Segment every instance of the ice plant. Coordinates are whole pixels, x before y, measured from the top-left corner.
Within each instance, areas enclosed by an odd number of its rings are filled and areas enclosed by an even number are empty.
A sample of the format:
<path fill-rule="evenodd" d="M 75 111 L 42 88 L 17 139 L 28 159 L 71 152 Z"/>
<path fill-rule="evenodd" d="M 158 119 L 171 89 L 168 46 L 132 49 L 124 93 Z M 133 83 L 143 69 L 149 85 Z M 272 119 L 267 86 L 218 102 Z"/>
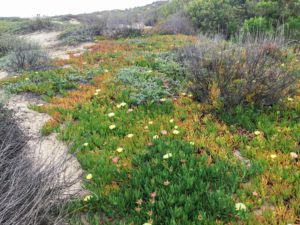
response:
<path fill-rule="evenodd" d="M 114 117 L 115 115 L 115 113 L 110 113 L 109 112 L 108 117 Z"/>
<path fill-rule="evenodd" d="M 88 195 L 84 197 L 83 201 L 86 202 L 90 201 L 92 199 L 92 195 Z"/>
<path fill-rule="evenodd" d="M 128 134 L 127 137 L 129 138 L 131 138 L 135 135 L 133 134 Z"/>
<path fill-rule="evenodd" d="M 290 156 L 292 159 L 297 159 L 298 158 L 298 154 L 296 152 L 292 152 L 291 151 Z"/>
<path fill-rule="evenodd" d="M 236 203 L 235 205 L 235 209 L 238 211 L 246 211 L 246 207 L 245 204 L 241 203 Z"/>
<path fill-rule="evenodd" d="M 91 180 L 93 177 L 93 175 L 92 174 L 88 174 L 86 177 L 87 180 Z"/>
<path fill-rule="evenodd" d="M 117 164 L 119 160 L 119 157 L 115 156 L 117 157 L 113 157 L 112 160 L 113 163 Z"/>
<path fill-rule="evenodd" d="M 177 130 L 173 130 L 173 134 L 177 135 L 181 132 Z"/>
<path fill-rule="evenodd" d="M 116 128 L 116 125 L 114 124 L 112 125 L 111 126 L 110 124 L 109 129 L 112 130 Z"/>
<path fill-rule="evenodd" d="M 168 159 L 172 157 L 172 154 L 170 153 L 168 153 L 164 155 L 163 158 L 164 159 Z"/>
<path fill-rule="evenodd" d="M 257 130 L 253 133 L 257 136 L 258 136 L 262 133 L 261 132 Z"/>
<path fill-rule="evenodd" d="M 121 151 L 122 153 L 124 149 L 122 147 L 118 147 L 120 148 L 117 148 L 117 152 L 121 153 Z"/>

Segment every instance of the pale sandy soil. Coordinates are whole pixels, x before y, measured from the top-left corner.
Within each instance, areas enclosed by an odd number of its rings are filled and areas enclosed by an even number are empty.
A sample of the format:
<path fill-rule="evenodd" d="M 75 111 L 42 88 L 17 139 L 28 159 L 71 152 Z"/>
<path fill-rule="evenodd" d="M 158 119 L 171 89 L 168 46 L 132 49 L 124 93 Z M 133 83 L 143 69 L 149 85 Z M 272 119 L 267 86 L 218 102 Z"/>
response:
<path fill-rule="evenodd" d="M 41 129 L 43 125 L 50 119 L 50 115 L 39 113 L 28 108 L 30 105 L 35 104 L 39 105 L 44 103 L 43 101 L 31 94 L 23 94 L 21 95 L 16 95 L 11 97 L 6 104 L 7 108 L 13 111 L 18 124 L 25 134 L 29 136 L 30 140 L 27 145 L 28 147 L 28 151 L 35 163 L 39 166 L 47 165 L 47 163 L 54 162 L 60 162 L 64 159 L 68 159 L 63 169 L 65 174 L 58 174 L 58 178 L 64 176 L 64 179 L 71 180 L 75 180 L 80 177 L 83 172 L 76 158 L 69 153 L 69 150 L 66 144 L 58 140 L 56 134 L 52 134 L 48 136 L 44 137 L 41 134 Z M 79 178 L 78 180 L 73 186 L 69 188 L 68 193 L 71 194 L 79 193 L 82 196 L 85 192 L 82 187 L 80 180 Z"/>
<path fill-rule="evenodd" d="M 6 78 L 8 75 L 9 74 L 5 71 L 0 70 L 0 80 Z"/>
<path fill-rule="evenodd" d="M 74 52 L 78 54 L 82 54 L 86 49 L 88 47 L 93 45 L 94 43 L 90 42 L 81 44 L 77 46 L 63 46 L 59 45 L 58 37 L 60 34 L 60 32 L 37 32 L 26 35 L 20 36 L 21 37 L 39 43 L 49 54 L 52 58 L 67 59 L 69 58 L 69 52 Z"/>

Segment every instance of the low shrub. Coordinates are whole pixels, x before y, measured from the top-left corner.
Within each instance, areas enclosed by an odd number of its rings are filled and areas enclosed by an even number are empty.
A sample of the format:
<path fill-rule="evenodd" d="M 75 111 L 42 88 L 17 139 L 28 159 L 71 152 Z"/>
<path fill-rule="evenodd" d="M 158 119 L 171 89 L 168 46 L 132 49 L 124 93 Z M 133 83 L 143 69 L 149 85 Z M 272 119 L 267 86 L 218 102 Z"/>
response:
<path fill-rule="evenodd" d="M 292 17 L 288 18 L 287 22 L 285 26 L 285 31 L 287 36 L 291 39 L 299 40 L 300 38 L 300 16 L 296 17 Z"/>
<path fill-rule="evenodd" d="M 108 196 L 103 196 L 99 203 L 101 209 L 109 215 L 114 212 L 122 218 L 126 218 L 126 222 L 137 224 L 151 223 L 156 224 L 180 224 L 184 225 L 195 224 L 215 224 L 217 220 L 222 220 L 224 223 L 236 220 L 237 216 L 244 216 L 245 212 L 236 211 L 232 195 L 237 192 L 240 183 L 247 182 L 251 175 L 257 172 L 253 169 L 247 169 L 241 164 L 231 164 L 221 159 L 217 156 L 211 155 L 208 149 L 196 147 L 187 142 L 167 139 L 161 139 L 159 140 L 154 140 L 151 146 L 147 148 L 144 154 L 136 156 L 132 161 L 134 169 L 129 173 L 119 173 L 117 180 L 126 180 L 130 177 L 129 181 L 122 184 L 119 189 Z M 102 204 L 102 200 L 107 204 Z"/>
<path fill-rule="evenodd" d="M 165 21 L 157 25 L 154 29 L 154 30 L 156 33 L 165 34 L 182 34 L 191 35 L 196 33 L 194 27 L 193 29 L 193 24 L 188 17 L 187 17 L 182 13 L 177 13 L 173 15 L 172 15 Z"/>
<path fill-rule="evenodd" d="M 185 62 L 190 72 L 190 79 L 191 84 L 190 88 L 196 99 L 202 102 L 209 102 L 219 108 L 223 106 L 227 108 L 233 107 L 237 105 L 244 105 L 251 104 L 265 106 L 274 104 L 287 94 L 291 94 L 296 89 L 295 82 L 297 78 L 297 72 L 294 68 L 289 66 L 290 58 L 288 50 L 284 48 L 284 44 L 283 40 L 265 37 L 264 39 L 250 39 L 234 43 L 226 42 L 221 40 L 209 41 L 202 41 L 195 45 L 185 48 L 179 55 L 180 60 Z"/>
<path fill-rule="evenodd" d="M 117 75 L 117 79 L 122 82 L 129 87 L 131 94 L 131 99 L 133 103 L 138 104 L 142 104 L 146 102 L 153 102 L 158 101 L 163 98 L 174 95 L 179 87 L 179 83 L 167 77 L 163 74 L 155 72 L 146 68 L 140 67 L 132 67 L 126 68 L 121 70 Z"/>
<path fill-rule="evenodd" d="M 69 187 L 70 187 L 77 181 L 68 179 L 64 174 L 64 169 L 68 159 L 61 156 L 62 158 L 48 162 L 40 162 L 43 167 L 39 167 L 33 162 L 33 158 L 26 145 L 28 139 L 19 128 L 16 124 L 9 111 L 0 106 L 0 184 L 0 224 L 5 225 L 19 225 L 30 224 L 34 225 L 61 224 L 64 213 L 61 208 L 69 199 L 65 197 L 71 197 L 71 194 L 66 194 Z"/>
<path fill-rule="evenodd" d="M 24 22 L 23 23 L 23 24 L 19 26 L 19 28 L 15 30 L 15 32 L 20 33 L 32 33 L 38 31 L 50 31 L 54 29 L 58 26 L 57 24 L 53 23 L 51 19 L 47 17 L 41 17 L 39 16 L 35 18 Z"/>
<path fill-rule="evenodd" d="M 24 40 L 25 39 L 20 39 L 16 41 L 15 40 L 15 44 L 10 50 L 6 60 L 6 66 L 8 71 L 17 72 L 25 71 L 40 70 L 44 70 L 50 67 L 50 62 L 49 64 L 50 59 L 47 53 L 43 50 L 41 48 L 38 44 Z M 8 47 L 10 46 L 9 44 Z"/>

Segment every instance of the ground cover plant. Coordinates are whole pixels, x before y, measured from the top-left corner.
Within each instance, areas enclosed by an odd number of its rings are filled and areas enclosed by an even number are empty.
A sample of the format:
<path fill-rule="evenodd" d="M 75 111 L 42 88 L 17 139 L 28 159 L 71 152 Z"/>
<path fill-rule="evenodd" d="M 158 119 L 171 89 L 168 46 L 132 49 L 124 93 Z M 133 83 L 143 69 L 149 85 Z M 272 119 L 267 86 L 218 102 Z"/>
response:
<path fill-rule="evenodd" d="M 101 67 L 101 71 L 93 76 L 90 83 L 82 83 L 61 95 L 51 95 L 44 106 L 32 106 L 36 110 L 51 114 L 53 119 L 44 125 L 50 133 L 53 129 L 59 133 L 61 139 L 72 144 L 72 151 L 78 152 L 77 158 L 86 173 L 84 184 L 90 193 L 71 206 L 68 222 L 72 224 L 251 224 L 299 224 L 299 162 L 298 158 L 300 133 L 300 94 L 297 88 L 294 93 L 285 92 L 274 104 L 260 107 L 254 104 L 234 105 L 230 110 L 215 106 L 213 101 L 198 101 L 197 92 L 191 93 L 188 88 L 192 83 L 187 79 L 191 72 L 176 60 L 177 49 L 194 44 L 198 41 L 193 36 L 175 35 L 148 35 L 143 37 L 125 38 L 114 40 L 100 40 L 85 53 L 79 56 L 73 56 L 68 60 L 59 60 L 56 65 L 70 65 L 74 68 L 90 70 Z M 298 70 L 299 53 L 289 51 L 283 67 L 291 71 Z M 38 86 L 50 81 L 39 73 L 30 75 L 30 80 L 39 80 Z M 25 75 L 15 80 L 7 80 L 5 85 L 18 85 L 29 77 Z M 56 86 L 65 81 L 64 77 L 67 73 L 54 71 L 52 76 L 58 77 Z M 182 86 L 170 94 L 166 92 L 174 80 Z M 144 93 L 143 101 L 135 101 L 136 93 Z M 50 85 L 45 85 L 44 93 L 54 88 Z M 40 94 L 37 88 L 23 90 Z M 209 69 L 212 63 L 208 60 L 205 68 Z M 144 92 L 149 85 L 153 92 Z M 158 93 L 154 98 L 148 94 Z M 232 58 L 236 64 L 240 59 Z M 277 71 L 278 67 L 269 67 Z"/>

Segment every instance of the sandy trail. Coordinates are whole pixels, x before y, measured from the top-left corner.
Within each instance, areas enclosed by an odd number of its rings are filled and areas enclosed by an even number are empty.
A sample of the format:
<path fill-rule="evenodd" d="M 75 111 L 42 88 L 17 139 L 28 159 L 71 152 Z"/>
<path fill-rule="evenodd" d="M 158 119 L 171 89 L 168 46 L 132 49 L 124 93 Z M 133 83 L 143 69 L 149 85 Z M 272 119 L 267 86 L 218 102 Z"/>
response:
<path fill-rule="evenodd" d="M 58 38 L 60 34 L 60 32 L 36 32 L 34 33 L 33 33 L 21 36 L 20 37 L 33 41 L 40 44 L 44 49 L 46 49 L 49 54 L 51 58 L 65 59 L 69 59 L 69 52 L 74 52 L 78 54 L 82 54 L 86 49 L 88 47 L 94 45 L 94 43 L 90 42 L 79 44 L 81 45 L 73 46 L 64 46 L 60 45 Z"/>
<path fill-rule="evenodd" d="M 58 179 L 63 178 L 69 180 L 76 180 L 83 172 L 80 165 L 76 159 L 76 158 L 71 155 L 67 146 L 64 142 L 59 141 L 56 134 L 52 134 L 46 137 L 42 137 L 41 130 L 43 126 L 51 117 L 46 114 L 39 113 L 30 109 L 29 106 L 35 104 L 47 104 L 32 94 L 25 94 L 15 95 L 9 98 L 5 96 L 4 91 L 0 89 L 0 102 L 4 101 L 7 108 L 13 111 L 18 124 L 25 134 L 29 136 L 30 140 L 27 145 L 28 147 L 28 152 L 37 166 L 43 166 L 51 162 L 61 161 L 62 158 L 68 158 L 67 162 L 64 166 L 64 174 L 58 174 Z M 60 46 L 58 40 L 59 32 L 39 32 L 23 36 L 22 37 L 39 43 L 43 48 L 47 50 L 52 58 L 68 59 L 69 55 L 68 52 L 74 52 L 77 54 L 81 54 L 86 51 L 86 47 L 95 44 L 93 43 L 85 43 L 76 47 Z M 82 183 L 79 178 L 77 182 L 69 188 L 66 194 L 77 194 L 80 196 L 84 195 L 88 192 L 82 187 Z M 0 70 L 0 79 L 3 79 L 7 77 L 8 73 Z"/>
<path fill-rule="evenodd" d="M 66 144 L 58 140 L 56 134 L 52 134 L 43 138 L 41 131 L 42 126 L 50 119 L 50 115 L 39 113 L 28 108 L 32 104 L 46 104 L 38 98 L 31 94 L 23 94 L 21 95 L 16 95 L 11 97 L 6 104 L 7 108 L 13 111 L 15 115 L 16 120 L 23 132 L 31 138 L 27 145 L 29 154 L 34 161 L 35 165 L 42 166 L 55 161 L 59 162 L 63 159 L 68 159 L 63 169 L 65 174 L 58 174 L 58 177 L 63 177 L 68 180 L 79 180 L 74 185 L 69 188 L 66 194 L 73 194 L 77 193 L 82 196 L 85 192 L 82 186 L 79 178 L 83 172 L 76 158 L 71 155 L 68 148 Z"/>

